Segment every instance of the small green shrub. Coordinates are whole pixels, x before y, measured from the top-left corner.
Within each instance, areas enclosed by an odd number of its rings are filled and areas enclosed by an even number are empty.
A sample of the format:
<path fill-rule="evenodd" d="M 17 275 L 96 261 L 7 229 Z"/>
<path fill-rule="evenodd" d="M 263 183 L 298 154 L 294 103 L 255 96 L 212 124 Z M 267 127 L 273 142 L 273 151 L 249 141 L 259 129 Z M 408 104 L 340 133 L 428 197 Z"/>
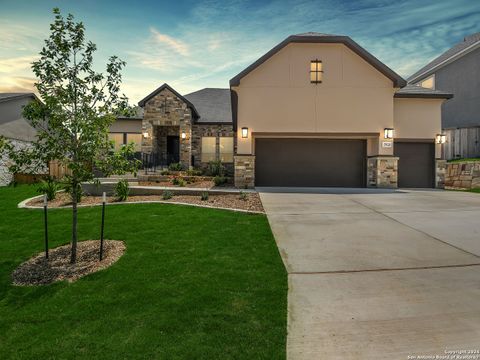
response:
<path fill-rule="evenodd" d="M 161 173 L 161 175 L 170 175 L 170 171 L 168 170 L 162 170 Z"/>
<path fill-rule="evenodd" d="M 186 183 L 184 179 L 180 177 L 175 177 L 174 179 L 173 177 L 172 184 L 180 187 L 185 187 Z"/>
<path fill-rule="evenodd" d="M 216 161 L 213 161 L 209 162 L 208 167 L 208 171 L 211 176 L 215 176 L 224 177 L 225 173 L 225 168 L 220 160 Z"/>
<path fill-rule="evenodd" d="M 209 192 L 205 191 L 201 193 L 201 200 L 203 201 L 207 201 L 209 198 Z"/>
<path fill-rule="evenodd" d="M 124 201 L 128 198 L 130 190 L 128 181 L 125 179 L 118 181 L 114 189 L 115 197 L 120 201 Z"/>
<path fill-rule="evenodd" d="M 41 180 L 37 189 L 37 192 L 41 194 L 46 194 L 47 196 L 47 200 L 50 201 L 55 199 L 56 197 L 56 192 L 61 188 L 60 184 L 55 181 L 56 180 L 51 177 L 47 177 L 45 180 Z"/>
<path fill-rule="evenodd" d="M 219 186 L 226 183 L 227 179 L 223 176 L 215 176 L 214 178 L 214 182 L 215 186 Z"/>
<path fill-rule="evenodd" d="M 174 195 L 172 191 L 168 190 L 165 190 L 162 195 L 163 200 L 167 200 L 171 199 Z"/>
<path fill-rule="evenodd" d="M 199 169 L 191 169 L 187 170 L 187 175 L 190 176 L 201 176 L 203 174 L 203 170 Z"/>
<path fill-rule="evenodd" d="M 248 193 L 241 191 L 240 191 L 239 195 L 239 199 L 245 201 L 248 199 Z"/>
<path fill-rule="evenodd" d="M 169 170 L 172 171 L 182 171 L 184 169 L 182 164 L 180 162 L 178 163 L 171 163 L 168 167 Z"/>

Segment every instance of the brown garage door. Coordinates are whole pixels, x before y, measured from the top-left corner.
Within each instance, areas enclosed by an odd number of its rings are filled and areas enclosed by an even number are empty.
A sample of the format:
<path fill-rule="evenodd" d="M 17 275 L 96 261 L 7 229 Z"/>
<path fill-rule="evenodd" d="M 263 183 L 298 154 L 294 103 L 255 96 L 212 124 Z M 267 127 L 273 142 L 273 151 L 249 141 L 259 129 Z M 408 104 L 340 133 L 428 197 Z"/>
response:
<path fill-rule="evenodd" d="M 365 187 L 366 181 L 366 142 L 362 140 L 337 140 L 315 139 L 289 139 L 261 138 L 255 140 L 255 182 L 256 186 L 285 186 L 308 187 Z"/>
<path fill-rule="evenodd" d="M 395 142 L 394 147 L 394 152 L 395 156 L 399 157 L 398 166 L 398 186 L 406 188 L 430 188 L 434 187 L 434 175 L 435 153 L 435 148 L 433 143 L 410 142 Z"/>

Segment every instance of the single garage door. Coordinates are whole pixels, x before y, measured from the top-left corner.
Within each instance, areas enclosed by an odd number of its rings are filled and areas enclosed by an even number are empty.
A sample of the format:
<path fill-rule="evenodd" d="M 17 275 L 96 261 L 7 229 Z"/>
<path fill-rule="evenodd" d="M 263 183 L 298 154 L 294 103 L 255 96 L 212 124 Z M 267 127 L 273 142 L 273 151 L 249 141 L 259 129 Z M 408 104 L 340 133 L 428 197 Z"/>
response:
<path fill-rule="evenodd" d="M 366 181 L 366 140 L 338 140 L 295 138 L 296 139 L 260 138 L 255 140 L 255 186 L 281 186 L 304 187 L 365 187 Z"/>
<path fill-rule="evenodd" d="M 434 187 L 435 165 L 435 147 L 433 143 L 409 142 L 394 142 L 394 152 L 395 156 L 399 157 L 398 166 L 398 186 L 406 188 L 430 188 Z"/>

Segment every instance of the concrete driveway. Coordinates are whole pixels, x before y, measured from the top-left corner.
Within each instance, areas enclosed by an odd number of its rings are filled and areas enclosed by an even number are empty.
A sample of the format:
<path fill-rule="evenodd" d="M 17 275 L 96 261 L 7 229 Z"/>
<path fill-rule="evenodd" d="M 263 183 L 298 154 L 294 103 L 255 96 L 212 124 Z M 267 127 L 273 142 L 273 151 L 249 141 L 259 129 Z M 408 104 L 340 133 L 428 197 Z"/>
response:
<path fill-rule="evenodd" d="M 409 356 L 430 355 L 445 355 L 445 350 L 480 349 L 480 194 L 431 190 L 420 191 L 353 189 L 272 189 L 260 188 L 260 195 L 289 276 L 289 324 L 287 344 L 288 359 L 405 359 Z"/>

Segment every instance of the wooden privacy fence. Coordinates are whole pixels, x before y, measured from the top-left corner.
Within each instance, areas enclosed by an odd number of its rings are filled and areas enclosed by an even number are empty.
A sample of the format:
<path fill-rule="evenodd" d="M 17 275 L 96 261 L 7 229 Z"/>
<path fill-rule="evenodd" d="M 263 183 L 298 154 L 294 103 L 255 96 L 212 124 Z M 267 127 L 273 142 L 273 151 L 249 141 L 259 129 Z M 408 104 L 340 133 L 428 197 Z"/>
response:
<path fill-rule="evenodd" d="M 58 179 L 62 178 L 66 175 L 70 175 L 71 171 L 65 166 L 58 161 L 54 160 L 56 161 L 50 161 L 49 166 L 49 175 Z"/>
<path fill-rule="evenodd" d="M 480 126 L 474 127 L 451 129 L 445 129 L 444 132 L 446 135 L 446 142 L 444 145 L 444 155 L 447 160 L 462 158 L 471 158 L 480 157 Z"/>

